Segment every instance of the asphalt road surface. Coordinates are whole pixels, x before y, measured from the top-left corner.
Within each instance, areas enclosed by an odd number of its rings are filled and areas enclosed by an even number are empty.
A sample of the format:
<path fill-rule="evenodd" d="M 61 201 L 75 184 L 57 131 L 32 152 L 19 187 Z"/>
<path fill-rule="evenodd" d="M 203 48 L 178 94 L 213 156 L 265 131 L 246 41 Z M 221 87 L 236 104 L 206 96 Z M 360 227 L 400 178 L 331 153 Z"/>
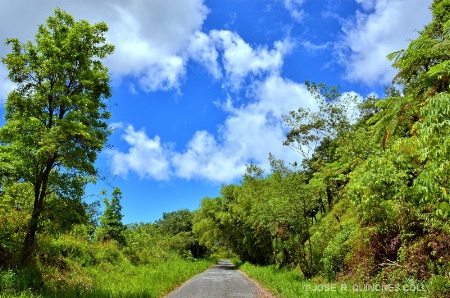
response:
<path fill-rule="evenodd" d="M 167 295 L 166 298 L 211 298 L 234 297 L 272 297 L 255 283 L 246 278 L 241 272 L 237 270 L 229 260 L 220 260 L 218 264 L 189 280 L 176 290 Z"/>

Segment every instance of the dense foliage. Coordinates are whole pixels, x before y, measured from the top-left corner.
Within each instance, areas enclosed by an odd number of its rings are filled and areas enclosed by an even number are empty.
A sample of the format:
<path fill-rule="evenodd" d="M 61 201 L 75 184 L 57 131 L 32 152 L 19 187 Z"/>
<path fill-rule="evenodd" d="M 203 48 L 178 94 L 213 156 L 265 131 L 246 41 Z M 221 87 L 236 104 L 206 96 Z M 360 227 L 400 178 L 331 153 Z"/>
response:
<path fill-rule="evenodd" d="M 105 22 L 92 25 L 85 21 L 75 22 L 73 17 L 56 8 L 54 16 L 48 18 L 46 25 L 39 26 L 34 43 L 30 41 L 22 44 L 15 38 L 7 39 L 6 44 L 12 47 L 11 53 L 7 54 L 2 60 L 9 72 L 8 78 L 17 85 L 8 96 L 5 105 L 5 114 L 6 124 L 0 128 L 0 160 L 2 193 L 8 193 L 7 189 L 19 183 L 21 188 L 29 192 L 23 195 L 25 207 L 29 209 L 25 236 L 22 244 L 21 263 L 25 265 L 32 265 L 36 243 L 36 234 L 40 228 L 44 215 L 52 203 L 60 206 L 65 203 L 69 205 L 79 205 L 86 184 L 97 176 L 94 164 L 97 154 L 102 148 L 109 133 L 106 122 L 110 115 L 106 110 L 105 99 L 111 95 L 107 70 L 98 60 L 112 53 L 114 47 L 106 43 L 104 35 L 107 30 Z"/>
<path fill-rule="evenodd" d="M 368 97 L 361 103 L 350 94 L 341 94 L 338 88 L 306 82 L 309 91 L 318 101 L 319 111 L 315 112 L 302 108 L 285 115 L 285 123 L 290 128 L 284 144 L 298 151 L 301 164 L 287 165 L 270 155 L 272 169 L 269 174 L 250 164 L 240 184 L 223 186 L 221 196 L 214 198 L 204 198 L 195 218 L 194 230 L 203 244 L 229 250 L 238 255 L 241 260 L 256 264 L 275 264 L 280 268 L 296 268 L 307 278 L 324 278 L 329 281 L 386 282 L 424 281 L 441 285 L 435 292 L 444 295 L 450 294 L 450 195 L 450 146 L 450 68 L 450 0 L 435 0 L 432 5 L 433 21 L 419 32 L 419 37 L 411 42 L 408 48 L 388 55 L 398 72 L 391 86 L 386 87 L 384 98 Z"/>
<path fill-rule="evenodd" d="M 54 15 L 48 18 L 45 24 L 40 26 L 34 42 L 20 43 L 18 39 L 8 39 L 6 44 L 11 46 L 11 52 L 1 59 L 9 71 L 9 78 L 17 87 L 8 95 L 5 105 L 5 125 L 0 128 L 0 296 L 30 295 L 39 294 L 58 297 L 78 296 L 105 297 L 127 295 L 139 295 L 147 297 L 161 296 L 186 279 L 211 265 L 211 261 L 195 259 L 207 256 L 208 250 L 198 242 L 192 232 L 192 213 L 186 209 L 166 215 L 159 222 L 124 225 L 122 221 L 121 190 L 115 187 L 110 199 L 104 198 L 104 209 L 101 215 L 99 201 L 88 204 L 84 201 L 86 185 L 98 179 L 98 171 L 94 165 L 97 155 L 102 149 L 110 132 L 106 122 L 110 117 L 105 100 L 111 96 L 108 71 L 100 61 L 112 52 L 114 47 L 106 42 L 105 35 L 107 28 L 105 23 L 90 24 L 86 21 L 75 21 L 73 17 L 57 8 Z M 117 284 L 105 283 L 114 275 Z M 123 287 L 125 280 L 129 287 Z"/>
<path fill-rule="evenodd" d="M 122 194 L 119 188 L 115 188 L 112 194 L 112 200 L 104 199 L 105 208 L 104 213 L 100 218 L 100 225 L 96 231 L 96 237 L 101 241 L 107 241 L 114 240 L 118 242 L 119 244 L 124 245 L 126 244 L 125 236 L 124 233 L 126 228 L 121 221 L 123 216 L 121 212 L 122 207 L 120 201 L 122 197 Z"/>

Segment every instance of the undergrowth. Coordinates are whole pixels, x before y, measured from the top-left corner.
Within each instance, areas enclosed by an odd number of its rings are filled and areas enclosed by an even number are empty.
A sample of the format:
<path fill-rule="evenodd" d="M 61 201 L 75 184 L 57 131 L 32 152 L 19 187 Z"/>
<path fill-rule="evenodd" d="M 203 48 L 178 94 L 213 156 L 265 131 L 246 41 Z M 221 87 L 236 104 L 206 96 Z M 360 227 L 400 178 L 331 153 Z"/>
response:
<path fill-rule="evenodd" d="M 193 276 L 205 270 L 215 263 L 215 259 L 188 260 L 173 256 L 166 260 L 144 265 L 133 265 L 127 261 L 117 264 L 104 263 L 96 266 L 80 267 L 75 267 L 66 275 L 51 275 L 48 271 L 37 278 L 35 273 L 10 270 L 0 272 L 0 298 L 21 297 L 93 297 L 97 298 L 108 297 L 161 297 L 173 290 L 179 285 Z M 30 282 L 34 283 L 39 279 L 43 286 L 36 288 L 40 290 L 34 290 Z"/>

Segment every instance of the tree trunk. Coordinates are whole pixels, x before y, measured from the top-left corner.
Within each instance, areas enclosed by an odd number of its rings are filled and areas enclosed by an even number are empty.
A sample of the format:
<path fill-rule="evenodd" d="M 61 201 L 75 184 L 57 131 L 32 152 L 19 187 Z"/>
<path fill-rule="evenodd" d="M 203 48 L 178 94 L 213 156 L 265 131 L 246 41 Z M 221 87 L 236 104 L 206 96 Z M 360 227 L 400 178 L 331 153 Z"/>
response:
<path fill-rule="evenodd" d="M 306 226 L 305 229 L 306 230 L 305 239 L 301 240 L 301 242 L 298 249 L 299 261 L 298 263 L 303 274 L 305 278 L 309 279 L 313 277 L 313 272 L 314 268 L 312 251 L 311 236 L 309 232 L 309 219 L 306 211 L 306 207 L 303 203 L 303 218 Z M 306 247 L 306 241 L 308 241 L 308 247 Z M 307 248 L 309 251 L 309 259 L 308 257 Z"/>
<path fill-rule="evenodd" d="M 41 183 L 37 182 L 34 188 L 35 196 L 32 215 L 27 228 L 27 232 L 23 242 L 21 260 L 21 265 L 25 267 L 33 267 L 35 264 L 34 258 L 34 254 L 36 249 L 36 233 L 38 229 L 39 219 L 42 211 L 43 203 L 43 197 L 41 194 L 40 187 Z"/>
<path fill-rule="evenodd" d="M 35 264 L 34 253 L 35 255 L 37 241 L 36 240 L 36 235 L 38 228 L 39 223 L 39 219 L 43 210 L 45 198 L 47 193 L 47 189 L 49 176 L 55 160 L 56 156 L 55 154 L 52 158 L 47 160 L 46 167 L 44 171 L 37 177 L 34 187 L 34 202 L 32 215 L 28 225 L 27 232 L 23 244 L 21 258 L 21 265 L 25 267 L 33 267 Z"/>
<path fill-rule="evenodd" d="M 36 250 L 36 233 L 38 228 L 38 224 L 41 211 L 39 209 L 35 209 L 29 222 L 26 235 L 23 243 L 21 259 L 21 265 L 25 267 L 32 267 L 35 265 L 34 254 Z"/>
<path fill-rule="evenodd" d="M 331 209 L 333 202 L 333 198 L 331 186 L 327 185 L 326 190 L 328 205 L 329 209 L 331 210 Z"/>

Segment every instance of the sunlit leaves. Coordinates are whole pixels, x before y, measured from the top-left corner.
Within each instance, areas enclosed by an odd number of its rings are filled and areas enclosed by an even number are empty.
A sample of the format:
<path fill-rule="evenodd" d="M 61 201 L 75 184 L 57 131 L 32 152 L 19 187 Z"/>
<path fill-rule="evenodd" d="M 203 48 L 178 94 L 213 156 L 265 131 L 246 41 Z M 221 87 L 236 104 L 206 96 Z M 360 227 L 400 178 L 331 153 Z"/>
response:
<path fill-rule="evenodd" d="M 290 129 L 286 136 L 284 144 L 291 147 L 300 153 L 304 159 L 310 158 L 312 154 L 324 138 L 329 138 L 334 139 L 349 132 L 359 116 L 357 106 L 357 97 L 351 93 L 347 94 L 341 94 L 338 87 L 330 87 L 324 84 L 318 84 L 306 82 L 309 91 L 315 98 L 319 107 L 318 111 L 314 111 L 300 107 L 297 111 L 292 111 L 283 117 L 285 123 Z"/>
<path fill-rule="evenodd" d="M 56 8 L 55 15 L 49 18 L 46 24 L 39 27 L 35 43 L 29 41 L 22 45 L 18 39 L 8 39 L 7 44 L 11 45 L 12 51 L 2 59 L 9 71 L 9 78 L 17 84 L 17 88 L 9 94 L 5 105 L 7 123 L 0 131 L 0 137 L 3 144 L 8 146 L 7 150 L 20 156 L 21 161 L 28 163 L 28 169 L 35 169 L 42 173 L 46 165 L 46 161 L 54 157 L 54 164 L 72 169 L 77 169 L 82 173 L 96 174 L 93 165 L 97 153 L 102 147 L 108 134 L 105 121 L 110 116 L 104 111 L 105 105 L 103 99 L 111 96 L 107 71 L 97 60 L 104 57 L 112 52 L 113 46 L 106 43 L 104 35 L 107 29 L 104 23 L 91 25 L 85 21 L 75 22 L 73 17 Z M 30 177 L 25 180 L 33 183 Z"/>
<path fill-rule="evenodd" d="M 449 193 L 450 189 L 450 163 L 449 159 L 450 153 L 450 95 L 447 93 L 441 93 L 427 100 L 427 104 L 422 111 L 424 119 L 418 126 L 418 130 L 420 145 L 420 159 L 424 164 L 424 170 L 418 178 L 416 182 L 416 186 L 422 195 L 423 202 L 435 203 L 436 215 L 442 217 L 448 217 L 450 213 L 448 206 L 450 199 Z"/>
<path fill-rule="evenodd" d="M 407 169 L 395 161 L 395 154 L 383 152 L 378 155 L 371 156 L 367 161 L 350 174 L 350 181 L 347 187 L 346 195 L 354 204 L 358 210 L 359 216 L 363 223 L 368 224 L 377 224 L 386 227 L 391 227 L 398 219 L 399 211 L 399 207 L 402 203 L 411 199 L 411 191 L 408 186 L 409 182 L 412 178 Z"/>
<path fill-rule="evenodd" d="M 105 99 L 111 96 L 108 71 L 99 60 L 112 53 L 114 47 L 106 42 L 105 34 L 107 30 L 106 24 L 102 23 L 91 25 L 86 21 L 75 21 L 72 16 L 57 8 L 54 16 L 49 17 L 45 24 L 39 26 L 34 42 L 30 41 L 23 43 L 14 38 L 7 39 L 6 44 L 11 46 L 11 52 L 1 59 L 9 71 L 8 78 L 16 84 L 16 88 L 8 95 L 5 105 L 5 115 L 6 123 L 0 130 L 0 151 L 2 155 L 0 163 L 9 165 L 0 176 L 32 185 L 34 192 L 33 216 L 24 243 L 25 250 L 23 263 L 29 262 L 33 248 L 39 219 L 45 208 L 45 201 L 51 195 L 64 199 L 80 200 L 87 182 L 97 174 L 94 163 L 109 134 L 106 122 L 110 115 L 106 110 Z"/>

